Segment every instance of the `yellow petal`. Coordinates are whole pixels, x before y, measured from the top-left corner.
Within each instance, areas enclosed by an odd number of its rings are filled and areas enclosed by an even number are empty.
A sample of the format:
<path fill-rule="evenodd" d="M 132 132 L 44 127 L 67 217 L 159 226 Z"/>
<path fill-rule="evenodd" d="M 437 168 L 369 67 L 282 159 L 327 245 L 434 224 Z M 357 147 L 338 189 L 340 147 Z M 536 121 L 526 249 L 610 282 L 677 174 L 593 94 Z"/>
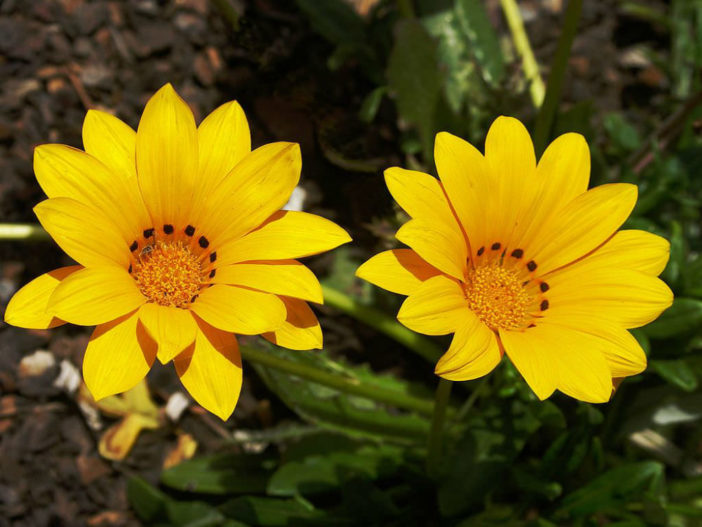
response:
<path fill-rule="evenodd" d="M 221 330 L 240 334 L 253 335 L 278 329 L 284 322 L 286 315 L 285 307 L 282 301 L 275 295 L 234 286 L 215 284 L 201 292 L 197 299 L 191 305 L 191 310 L 209 324 Z"/>
<path fill-rule="evenodd" d="M 412 219 L 401 227 L 396 234 L 397 239 L 410 247 L 424 260 L 441 271 L 458 279 L 464 279 L 464 274 L 466 263 L 465 243 L 456 239 L 455 233 L 447 230 L 433 223 L 418 219 Z"/>
<path fill-rule="evenodd" d="M 534 238 L 533 247 L 525 248 L 525 253 L 538 264 L 538 273 L 546 273 L 572 262 L 596 248 L 608 239 L 628 217 L 636 203 L 637 189 L 634 185 L 621 183 L 601 185 L 580 195 L 563 208 L 552 220 L 545 224 Z"/>
<path fill-rule="evenodd" d="M 113 320 L 139 307 L 146 300 L 137 287 L 132 277 L 123 269 L 113 266 L 87 268 L 74 272 L 59 284 L 49 299 L 48 309 L 51 313 L 65 321 L 80 325 L 97 325 Z"/>
<path fill-rule="evenodd" d="M 603 267 L 580 269 L 573 266 L 549 275 L 548 282 L 550 288 L 546 296 L 550 302 L 546 316 L 565 315 L 592 316 L 605 318 L 625 328 L 632 328 L 644 325 L 655 319 L 672 304 L 673 294 L 665 283 L 658 278 L 633 270 Z"/>
<path fill-rule="evenodd" d="M 490 220 L 487 196 L 491 195 L 494 184 L 493 179 L 484 157 L 476 148 L 462 139 L 446 132 L 442 132 L 436 135 L 435 148 L 435 159 L 439 177 L 456 214 L 468 237 L 473 253 L 480 247 L 489 245 L 492 241 L 488 239 L 489 234 L 488 227 Z"/>
<path fill-rule="evenodd" d="M 587 273 L 590 268 L 601 267 L 628 269 L 638 271 L 653 276 L 658 276 L 663 270 L 668 262 L 670 250 L 670 244 L 666 239 L 649 232 L 637 230 L 624 230 L 616 232 L 613 237 L 595 251 L 572 265 L 574 273 L 576 268 L 581 273 Z"/>
<path fill-rule="evenodd" d="M 334 223 L 317 215 L 294 211 L 279 211 L 273 215 L 258 229 L 237 240 L 224 244 L 217 250 L 218 254 L 217 260 L 219 265 L 224 265 L 253 260 L 272 260 L 295 259 L 327 251 L 350 241 L 350 237 L 344 230 Z"/>
<path fill-rule="evenodd" d="M 609 401 L 612 390 L 612 375 L 602 352 L 606 341 L 590 335 L 552 324 L 541 322 L 537 326 L 521 331 L 508 331 L 500 330 L 500 336 L 506 352 L 516 367 L 539 398 L 543 400 L 549 396 L 555 388 L 570 396 L 583 401 L 596 403 Z"/>
<path fill-rule="evenodd" d="M 533 237 L 542 227 L 551 218 L 572 200 L 587 190 L 590 173 L 590 154 L 588 145 L 583 136 L 575 133 L 567 133 L 556 138 L 547 148 L 538 163 L 534 180 L 528 186 L 532 196 L 529 206 L 522 209 L 522 214 L 518 217 L 512 244 L 516 248 L 528 246 L 533 242 Z"/>
<path fill-rule="evenodd" d="M 43 227 L 66 253 L 79 263 L 86 267 L 116 264 L 126 269 L 129 265 L 130 255 L 127 243 L 119 234 L 119 230 L 112 220 L 98 213 L 93 209 L 72 199 L 66 198 L 53 198 L 39 203 L 34 207 L 34 211 Z"/>
<path fill-rule="evenodd" d="M 536 162 L 532 141 L 528 132 L 521 122 L 511 117 L 500 116 L 492 124 L 487 134 L 485 146 L 485 158 L 488 168 L 492 174 L 493 187 L 490 193 L 482 198 L 489 204 L 490 216 L 487 227 L 488 239 L 486 245 L 498 242 L 504 247 L 510 246 L 519 220 L 529 208 L 534 195 Z"/>
<path fill-rule="evenodd" d="M 262 334 L 264 338 L 277 345 L 288 349 L 299 350 L 321 349 L 323 344 L 322 333 L 321 328 L 316 316 L 306 302 L 294 298 L 280 297 L 285 305 L 287 314 L 286 319 L 282 326 L 275 331 Z"/>
<path fill-rule="evenodd" d="M 392 292 L 409 296 L 421 283 L 434 276 L 439 275 L 439 271 L 423 260 L 413 251 L 409 249 L 396 249 L 379 253 L 368 260 L 357 269 L 356 276 Z"/>
<path fill-rule="evenodd" d="M 240 263 L 217 268 L 215 277 L 210 281 L 217 283 L 243 286 L 271 293 L 293 297 L 318 303 L 323 303 L 323 297 L 320 284 L 312 271 L 302 264 L 294 260 L 280 260 L 276 261 L 262 261 L 246 263 Z"/>
<path fill-rule="evenodd" d="M 181 382 L 195 400 L 204 408 L 226 421 L 234 410 L 240 393 L 242 381 L 242 365 L 237 342 L 235 336 L 212 327 L 202 321 L 198 321 L 198 329 L 195 344 L 176 358 L 174 363 Z"/>
<path fill-rule="evenodd" d="M 501 355 L 495 334 L 481 322 L 469 310 L 465 315 L 465 322 L 457 328 L 449 349 L 439 360 L 435 369 L 436 374 L 446 379 L 454 381 L 465 381 L 484 376 L 495 368 L 501 360 Z"/>
<path fill-rule="evenodd" d="M 584 316 L 577 313 L 570 313 L 565 310 L 557 310 L 553 312 L 547 312 L 543 320 L 548 324 L 556 324 L 587 335 L 583 338 L 596 340 L 592 347 L 601 351 L 610 369 L 613 378 L 622 378 L 638 374 L 645 370 L 647 363 L 646 355 L 637 340 L 632 336 L 630 332 L 608 319 L 593 315 Z"/>
<path fill-rule="evenodd" d="M 140 306 L 139 317 L 145 328 L 158 345 L 158 360 L 165 364 L 183 351 L 195 341 L 196 324 L 191 312 L 188 310 L 150 303 Z"/>
<path fill-rule="evenodd" d="M 149 221 L 135 180 L 121 177 L 94 157 L 80 150 L 59 144 L 46 144 L 36 147 L 34 157 L 34 168 L 37 180 L 49 198 L 71 198 L 93 209 L 98 213 L 112 220 L 125 242 L 130 243 Z"/>
<path fill-rule="evenodd" d="M 427 279 L 403 303 L 397 315 L 398 320 L 407 327 L 417 332 L 429 335 L 441 335 L 455 332 L 465 322 L 466 312 L 469 308 L 461 287 L 456 281 L 442 275 Z"/>
<path fill-rule="evenodd" d="M 263 223 L 275 212 L 285 205 L 299 180 L 301 168 L 301 156 L 298 144 L 280 142 L 265 145 L 248 154 L 233 168 L 213 191 L 198 211 L 195 224 L 206 232 L 212 243 L 217 246 L 240 237 Z"/>
<path fill-rule="evenodd" d="M 10 300 L 7 306 L 4 317 L 5 322 L 14 326 L 30 329 L 44 329 L 56 327 L 65 323 L 47 311 L 49 299 L 52 294 L 61 281 L 74 272 L 80 270 L 82 266 L 71 266 L 59 268 L 41 275 L 30 282 L 17 291 Z"/>
<path fill-rule="evenodd" d="M 129 390 L 141 381 L 147 374 L 156 357 L 156 346 L 139 321 L 137 312 L 132 312 L 108 323 L 99 325 L 94 331 L 87 347 L 83 364 L 83 374 L 87 387 L 96 400 Z"/>
<path fill-rule="evenodd" d="M 227 175 L 241 159 L 251 151 L 251 138 L 248 124 L 245 114 L 238 102 L 232 101 L 220 106 L 206 117 L 198 127 L 199 161 L 198 169 L 200 175 L 198 187 L 198 192 L 203 196 L 207 196 Z"/>
<path fill-rule="evenodd" d="M 198 150 L 197 131 L 193 115 L 189 107 L 178 95 L 170 84 L 166 84 L 147 102 L 138 127 L 136 141 L 136 160 L 139 185 L 155 227 L 165 224 L 184 226 L 190 224 L 187 220 L 191 209 L 194 190 L 197 183 L 198 167 Z"/>
<path fill-rule="evenodd" d="M 136 185 L 136 162 L 135 158 L 136 144 L 136 132 L 129 126 L 118 118 L 108 113 L 92 109 L 87 112 L 83 125 L 82 134 L 85 151 L 111 169 L 114 174 Z"/>
<path fill-rule="evenodd" d="M 455 243 L 455 251 L 465 260 L 467 249 L 461 228 L 456 217 L 452 211 L 441 184 L 436 178 L 425 173 L 394 167 L 385 171 L 385 180 L 389 190 L 399 205 L 413 218 L 422 220 L 441 228 Z"/>

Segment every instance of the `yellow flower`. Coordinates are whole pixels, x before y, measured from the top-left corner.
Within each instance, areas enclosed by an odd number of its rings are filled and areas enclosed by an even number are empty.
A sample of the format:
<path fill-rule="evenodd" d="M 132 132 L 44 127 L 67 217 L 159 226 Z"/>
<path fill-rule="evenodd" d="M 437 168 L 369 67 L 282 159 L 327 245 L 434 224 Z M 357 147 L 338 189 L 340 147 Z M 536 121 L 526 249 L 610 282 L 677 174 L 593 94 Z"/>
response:
<path fill-rule="evenodd" d="M 637 374 L 646 368 L 646 355 L 627 329 L 641 326 L 655 319 L 672 301 L 672 291 L 657 277 L 665 266 L 670 252 L 667 240 L 640 230 L 617 230 L 630 214 L 637 199 L 637 187 L 629 184 L 606 184 L 587 191 L 590 168 L 589 148 L 581 135 L 571 133 L 560 136 L 550 145 L 537 164 L 529 133 L 517 119 L 501 117 L 494 122 L 487 135 L 484 156 L 470 144 L 450 134 L 440 133 L 436 136 L 435 155 L 439 180 L 426 174 L 394 167 L 385 172 L 386 183 L 393 197 L 412 219 L 398 230 L 396 238 L 410 247 L 380 253 L 358 268 L 357 275 L 392 292 L 408 295 L 397 316 L 407 328 L 429 335 L 454 334 L 451 344 L 436 366 L 436 374 L 450 380 L 469 380 L 485 375 L 496 367 L 505 352 L 539 398 L 546 399 L 557 389 L 577 399 L 592 402 L 608 401 L 612 392 L 612 379 Z"/>
<path fill-rule="evenodd" d="M 41 145 L 35 151 L 34 168 L 38 182 L 49 198 L 33 209 L 42 225 L 77 265 L 61 268 L 38 277 L 16 293 L 6 309 L 5 322 L 25 328 L 51 328 L 67 322 L 82 325 L 96 325 L 85 354 L 83 372 L 86 384 L 96 399 L 128 390 L 145 377 L 156 356 L 163 363 L 173 360 L 182 383 L 198 403 L 225 420 L 233 411 L 240 392 L 242 377 L 240 355 L 234 334 L 261 335 L 276 344 L 293 349 L 321 348 L 322 336 L 318 321 L 305 301 L 323 303 L 321 288 L 313 273 L 294 259 L 326 251 L 351 240 L 345 231 L 328 220 L 306 213 L 281 210 L 298 182 L 301 168 L 300 148 L 295 143 L 272 143 L 251 151 L 249 127 L 241 107 L 234 101 L 222 105 L 196 126 L 192 112 L 168 83 L 148 101 L 136 132 L 120 120 L 102 112 L 89 110 L 82 129 L 85 152 L 63 145 Z"/>

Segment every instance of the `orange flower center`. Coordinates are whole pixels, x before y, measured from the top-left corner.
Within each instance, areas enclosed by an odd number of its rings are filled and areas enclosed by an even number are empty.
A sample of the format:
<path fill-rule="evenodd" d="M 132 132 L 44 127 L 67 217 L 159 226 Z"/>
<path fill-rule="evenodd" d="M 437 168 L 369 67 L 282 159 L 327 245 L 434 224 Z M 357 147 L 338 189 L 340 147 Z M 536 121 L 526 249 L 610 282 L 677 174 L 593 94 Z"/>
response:
<path fill-rule="evenodd" d="M 504 268 L 496 262 L 472 268 L 467 271 L 464 289 L 469 306 L 479 319 L 493 330 L 502 329 L 516 329 L 524 327 L 531 318 L 529 314 L 534 301 L 533 296 L 523 287 L 524 277 L 515 269 Z"/>
<path fill-rule="evenodd" d="M 136 258 L 132 273 L 142 294 L 151 302 L 166 306 L 185 308 L 196 298 L 204 281 L 203 272 L 207 271 L 202 268 L 199 258 L 188 246 L 179 241 L 169 242 L 158 241 L 154 244 L 145 246 Z"/>

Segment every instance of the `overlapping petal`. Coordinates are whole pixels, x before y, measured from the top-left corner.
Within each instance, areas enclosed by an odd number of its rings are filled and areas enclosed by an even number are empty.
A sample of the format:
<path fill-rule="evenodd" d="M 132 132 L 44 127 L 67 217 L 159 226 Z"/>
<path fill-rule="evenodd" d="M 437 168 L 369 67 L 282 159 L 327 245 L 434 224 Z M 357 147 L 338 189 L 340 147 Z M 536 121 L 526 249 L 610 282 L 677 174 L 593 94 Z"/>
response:
<path fill-rule="evenodd" d="M 421 283 L 430 278 L 441 274 L 438 270 L 426 262 L 413 251 L 408 249 L 396 249 L 382 252 L 374 256 L 359 267 L 356 272 L 356 276 L 392 292 L 405 295 L 411 295 Z"/>
<path fill-rule="evenodd" d="M 62 280 L 83 267 L 77 265 L 59 268 L 39 276 L 24 286 L 13 295 L 8 304 L 4 316 L 5 322 L 14 326 L 32 329 L 44 329 L 56 327 L 65 323 L 64 321 L 55 317 L 48 309 L 49 299 Z"/>
<path fill-rule="evenodd" d="M 276 345 L 295 350 L 322 349 L 322 333 L 320 325 L 314 313 L 307 303 L 299 299 L 286 297 L 281 297 L 286 309 L 286 318 L 282 326 L 273 332 L 263 333 L 262 336 Z"/>
<path fill-rule="evenodd" d="M 182 383 L 194 399 L 204 408 L 226 421 L 232 413 L 238 400 L 242 383 L 242 366 L 236 337 L 230 333 L 219 330 L 198 319 L 197 335 L 194 344 L 174 360 L 176 370 Z"/>
<path fill-rule="evenodd" d="M 423 282 L 402 304 L 397 317 L 400 322 L 412 330 L 429 335 L 442 335 L 454 332 L 463 325 L 468 307 L 467 302 L 460 285 L 457 281 L 443 275 L 438 275 Z"/>
<path fill-rule="evenodd" d="M 157 358 L 164 364 L 176 357 L 194 342 L 197 329 L 196 323 L 190 311 L 174 307 L 160 305 L 152 303 L 141 305 L 139 312 L 139 318 L 147 331 L 158 344 Z"/>
<path fill-rule="evenodd" d="M 113 115 L 97 110 L 92 109 L 87 112 L 83 125 L 82 135 L 85 151 L 108 167 L 114 175 L 127 181 L 133 186 L 136 181 L 136 132 L 128 125 Z"/>
<path fill-rule="evenodd" d="M 146 376 L 156 357 L 156 343 L 149 336 L 139 321 L 138 313 L 136 311 L 96 327 L 90 339 L 83 363 L 83 374 L 87 387 L 96 400 L 129 390 L 137 384 Z"/>

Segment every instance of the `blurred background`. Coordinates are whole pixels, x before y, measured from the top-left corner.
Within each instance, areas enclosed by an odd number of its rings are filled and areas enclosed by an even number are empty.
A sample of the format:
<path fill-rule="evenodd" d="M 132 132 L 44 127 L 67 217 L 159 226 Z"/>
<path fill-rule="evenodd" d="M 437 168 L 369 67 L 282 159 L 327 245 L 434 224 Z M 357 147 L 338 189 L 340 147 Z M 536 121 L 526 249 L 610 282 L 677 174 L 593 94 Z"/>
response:
<path fill-rule="evenodd" d="M 0 324 L 0 526 L 245 525 L 702 525 L 702 276 L 700 206 L 702 198 L 702 3 L 695 0 L 583 1 L 559 97 L 542 99 L 566 20 L 567 0 L 525 0 L 518 3 L 494 0 L 173 0 L 1 0 L 0 5 L 0 222 L 34 223 L 32 207 L 44 197 L 32 173 L 33 146 L 51 141 L 81 148 L 81 122 L 90 107 L 110 111 L 135 128 L 146 100 L 162 85 L 170 81 L 200 119 L 220 104 L 236 98 L 247 113 L 255 146 L 278 140 L 299 142 L 303 153 L 302 208 L 336 221 L 351 233 L 355 243 L 307 262 L 325 283 L 393 317 L 402 298 L 353 279 L 354 269 L 372 253 L 397 246 L 393 232 L 405 220 L 385 189 L 381 170 L 396 165 L 433 172 L 433 138 L 436 131 L 449 130 L 481 148 L 489 125 L 500 114 L 519 117 L 536 136 L 538 155 L 549 139 L 569 130 L 584 133 L 592 151 L 592 185 L 616 180 L 637 183 L 641 197 L 627 226 L 649 230 L 672 240 L 671 261 L 662 276 L 676 293 L 676 303 L 658 321 L 634 333 L 650 356 L 646 373 L 623 382 L 609 405 L 585 405 L 558 395 L 540 404 L 507 360 L 485 380 L 462 383 L 455 390 L 445 458 L 437 480 L 424 475 L 423 458 L 430 416 L 340 393 L 245 361 L 243 392 L 233 416 L 226 424 L 203 411 L 184 394 L 171 366 L 155 365 L 145 386 L 96 406 L 80 386 L 80 367 L 90 331 L 67 326 L 48 331 L 28 331 Z M 316 307 L 324 332 L 324 352 L 283 352 L 252 338 L 250 343 L 287 358 L 430 402 L 436 382 L 431 362 L 331 306 Z M 0 304 L 35 276 L 69 262 L 52 241 L 29 240 L 0 243 Z M 526 75 L 521 54 L 532 50 L 539 70 Z M 554 119 L 544 121 L 538 107 L 553 104 Z M 514 37 L 521 23 L 530 43 Z M 436 350 L 445 349 L 449 341 L 435 338 Z"/>

